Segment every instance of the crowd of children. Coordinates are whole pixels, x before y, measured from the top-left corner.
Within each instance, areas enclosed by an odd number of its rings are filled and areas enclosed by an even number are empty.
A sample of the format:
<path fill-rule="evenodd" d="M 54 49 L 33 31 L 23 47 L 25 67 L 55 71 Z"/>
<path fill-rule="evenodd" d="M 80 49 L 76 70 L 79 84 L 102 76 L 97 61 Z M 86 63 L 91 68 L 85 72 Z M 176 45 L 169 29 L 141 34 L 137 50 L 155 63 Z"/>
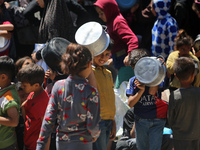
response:
<path fill-rule="evenodd" d="M 151 0 L 148 6 L 157 19 L 152 27 L 152 45 L 151 49 L 146 49 L 140 44 L 142 41 L 132 30 L 127 21 L 123 16 L 115 0 L 98 0 L 93 3 L 93 6 L 102 21 L 106 24 L 108 33 L 110 37 L 108 46 L 97 55 L 83 45 L 77 44 L 56 34 L 57 37 L 48 37 L 48 41 L 38 50 L 29 56 L 25 56 L 15 60 L 9 49 L 14 45 L 10 42 L 5 50 L 0 51 L 0 150 L 62 150 L 66 149 L 73 150 L 81 149 L 86 150 L 111 150 L 108 146 L 110 142 L 116 140 L 116 123 L 115 118 L 116 112 L 115 93 L 114 89 L 118 89 L 123 81 L 129 81 L 125 91 L 128 98 L 128 104 L 130 108 L 124 116 L 123 136 L 112 146 L 112 150 L 172 150 L 200 150 L 200 134 L 199 130 L 200 122 L 199 96 L 200 76 L 200 67 L 199 60 L 195 55 L 193 48 L 194 39 L 183 29 L 179 29 L 179 25 L 170 13 L 170 8 L 171 0 Z M 166 66 L 166 77 L 158 86 L 149 86 L 144 84 L 139 81 L 134 74 L 134 70 L 137 63 L 141 58 L 155 56 L 163 55 L 160 59 Z M 11 42 L 13 26 L 6 17 L 5 6 L 0 8 L 0 19 L 1 23 L 0 28 L 0 36 Z M 170 142 L 170 144 L 164 146 L 164 140 L 163 131 L 165 127 L 170 128 L 172 132 L 173 138 L 167 137 Z M 113 72 L 106 68 L 105 64 L 112 66 L 112 61 L 117 75 L 116 83 L 113 80 Z M 168 88 L 170 92 L 169 101 L 162 100 L 162 92 Z M 194 0 L 193 7 L 197 16 L 199 13 L 200 0 Z M 35 63 L 40 59 L 45 62 L 45 69 L 40 65 Z M 137 9 L 141 3 L 137 2 Z M 0 6 L 4 2 L 0 0 Z M 38 2 L 45 2 L 41 0 Z"/>

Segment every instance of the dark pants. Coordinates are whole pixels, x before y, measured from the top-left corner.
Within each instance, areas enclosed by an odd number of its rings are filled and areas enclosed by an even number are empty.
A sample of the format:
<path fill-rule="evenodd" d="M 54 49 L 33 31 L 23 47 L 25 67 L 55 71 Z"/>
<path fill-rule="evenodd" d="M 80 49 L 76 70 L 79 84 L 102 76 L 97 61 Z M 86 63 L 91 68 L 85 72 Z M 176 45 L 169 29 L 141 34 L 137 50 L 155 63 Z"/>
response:
<path fill-rule="evenodd" d="M 174 150 L 199 150 L 200 148 L 200 141 L 198 140 L 174 140 L 173 138 L 174 146 Z"/>

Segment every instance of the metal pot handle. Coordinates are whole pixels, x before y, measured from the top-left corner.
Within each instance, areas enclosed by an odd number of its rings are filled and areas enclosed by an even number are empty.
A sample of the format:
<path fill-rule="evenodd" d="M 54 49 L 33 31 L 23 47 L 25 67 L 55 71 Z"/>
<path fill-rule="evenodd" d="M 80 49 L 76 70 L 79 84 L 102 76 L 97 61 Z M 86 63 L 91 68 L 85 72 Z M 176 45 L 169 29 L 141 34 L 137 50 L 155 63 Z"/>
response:
<path fill-rule="evenodd" d="M 106 25 L 102 25 L 103 30 L 107 33 L 107 26 Z"/>
<path fill-rule="evenodd" d="M 157 58 L 159 58 L 163 59 L 162 63 L 161 64 L 162 66 L 165 62 L 165 58 L 161 55 L 157 56 Z"/>

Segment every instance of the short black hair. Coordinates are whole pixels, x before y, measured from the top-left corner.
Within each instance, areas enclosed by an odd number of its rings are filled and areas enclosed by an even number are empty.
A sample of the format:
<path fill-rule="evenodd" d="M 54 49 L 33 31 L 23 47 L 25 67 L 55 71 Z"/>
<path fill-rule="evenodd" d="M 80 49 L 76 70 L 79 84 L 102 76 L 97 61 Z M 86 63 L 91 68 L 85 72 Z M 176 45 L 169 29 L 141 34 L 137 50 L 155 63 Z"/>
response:
<path fill-rule="evenodd" d="M 195 64 L 193 60 L 193 59 L 186 57 L 181 57 L 177 59 L 176 59 L 174 64 L 173 66 L 174 72 L 176 75 L 178 79 L 183 81 L 188 79 L 193 73 L 194 75 L 195 69 Z"/>
<path fill-rule="evenodd" d="M 136 64 L 139 59 L 143 57 L 149 56 L 149 52 L 145 49 L 141 48 L 136 49 L 132 50 L 129 54 L 129 65 L 133 67 L 135 67 Z"/>
<path fill-rule="evenodd" d="M 14 79 L 15 75 L 15 67 L 14 60 L 8 56 L 0 56 L 0 74 L 6 74 L 11 81 Z"/>
<path fill-rule="evenodd" d="M 44 80 L 45 73 L 43 68 L 40 66 L 36 64 L 32 63 L 33 64 L 30 64 L 20 69 L 17 75 L 18 80 L 21 82 L 30 83 L 30 85 L 32 85 L 36 83 L 39 83 L 41 86 Z"/>
<path fill-rule="evenodd" d="M 106 50 L 111 51 L 112 51 L 112 50 L 114 43 L 112 39 L 110 39 L 108 46 Z"/>

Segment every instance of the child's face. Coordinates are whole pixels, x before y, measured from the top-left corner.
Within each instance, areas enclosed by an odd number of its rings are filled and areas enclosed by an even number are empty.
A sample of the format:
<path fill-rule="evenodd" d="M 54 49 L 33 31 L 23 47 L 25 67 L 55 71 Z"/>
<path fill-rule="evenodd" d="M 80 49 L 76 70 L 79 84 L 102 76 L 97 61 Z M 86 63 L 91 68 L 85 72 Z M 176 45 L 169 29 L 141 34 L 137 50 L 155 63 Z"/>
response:
<path fill-rule="evenodd" d="M 25 93 L 29 93 L 35 91 L 36 85 L 36 84 L 31 85 L 30 83 L 22 82 L 21 85 L 21 87 Z"/>
<path fill-rule="evenodd" d="M 108 22 L 107 21 L 105 14 L 102 9 L 96 6 L 95 8 L 98 14 L 99 14 L 99 18 L 103 20 L 104 22 Z"/>
<path fill-rule="evenodd" d="M 189 53 L 191 49 L 191 46 L 189 45 L 186 45 L 179 47 L 178 52 L 179 50 L 179 56 L 187 56 L 185 57 L 189 56 Z"/>
<path fill-rule="evenodd" d="M 22 67 L 22 68 L 27 65 L 32 63 L 34 62 L 30 59 L 26 59 L 23 64 Z"/>
<path fill-rule="evenodd" d="M 107 62 L 110 57 L 111 51 L 109 50 L 105 50 L 104 52 L 99 55 L 95 56 L 94 59 L 94 65 L 97 66 L 102 66 Z"/>

